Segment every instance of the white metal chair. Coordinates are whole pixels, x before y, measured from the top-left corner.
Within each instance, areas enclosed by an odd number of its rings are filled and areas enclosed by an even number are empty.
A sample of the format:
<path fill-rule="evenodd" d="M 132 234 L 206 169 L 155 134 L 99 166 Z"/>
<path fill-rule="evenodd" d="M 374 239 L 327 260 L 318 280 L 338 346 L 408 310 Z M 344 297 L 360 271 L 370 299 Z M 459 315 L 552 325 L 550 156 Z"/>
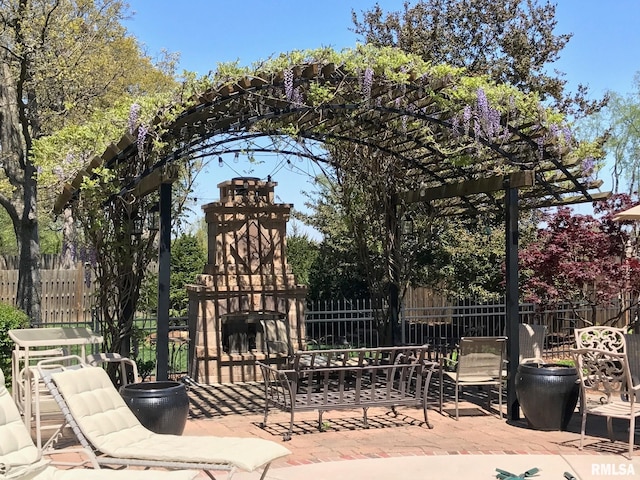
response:
<path fill-rule="evenodd" d="M 572 349 L 580 379 L 581 389 L 581 394 L 580 398 L 582 419 L 580 443 L 579 449 L 583 449 L 587 415 L 606 416 L 608 435 L 614 441 L 612 423 L 612 418 L 618 418 L 629 421 L 629 445 L 628 456 L 632 455 L 634 442 L 636 417 L 640 416 L 640 410 L 637 405 L 636 396 L 640 389 L 640 384 L 634 385 L 632 379 L 626 354 L 600 349 L 590 348 Z"/>
<path fill-rule="evenodd" d="M 122 386 L 132 383 L 138 383 L 141 381 L 136 362 L 128 357 L 125 357 L 117 353 L 104 352 L 95 354 L 87 355 L 86 359 L 86 363 L 93 366 L 99 366 L 110 363 L 115 363 L 119 364 L 122 382 Z M 129 371 L 131 371 L 131 378 L 129 375 Z"/>
<path fill-rule="evenodd" d="M 592 326 L 574 330 L 575 341 L 577 349 L 587 348 L 604 350 L 612 352 L 623 353 L 626 345 L 625 336 L 627 329 L 623 328 L 604 326 Z"/>
<path fill-rule="evenodd" d="M 12 366 L 13 370 L 12 379 L 13 398 L 20 411 L 24 416 L 25 425 L 30 429 L 31 419 L 35 421 L 36 444 L 38 449 L 42 449 L 42 433 L 43 429 L 57 428 L 56 424 L 50 427 L 51 423 L 62 419 L 62 415 L 57 405 L 42 382 L 36 365 L 40 360 L 55 358 L 60 358 L 67 354 L 65 348 L 49 348 L 45 349 L 35 349 L 31 351 L 27 361 L 23 350 L 13 350 L 12 355 Z M 43 420 L 47 421 L 47 426 L 43 426 Z"/>
<path fill-rule="evenodd" d="M 498 387 L 499 414 L 502 419 L 503 364 L 505 355 L 507 337 L 462 337 L 459 346 L 459 351 L 454 372 L 446 371 L 441 363 L 440 374 L 440 413 L 442 413 L 444 381 L 444 375 L 455 382 L 455 419 L 459 420 L 459 393 L 464 386 L 481 386 Z M 487 391 L 489 410 L 491 402 L 491 392 Z"/>

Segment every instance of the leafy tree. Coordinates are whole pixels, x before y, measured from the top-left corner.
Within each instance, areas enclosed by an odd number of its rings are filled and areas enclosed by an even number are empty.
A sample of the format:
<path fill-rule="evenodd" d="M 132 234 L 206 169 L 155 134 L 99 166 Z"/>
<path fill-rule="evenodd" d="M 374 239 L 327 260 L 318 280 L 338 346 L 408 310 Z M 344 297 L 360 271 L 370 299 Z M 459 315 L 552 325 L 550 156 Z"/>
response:
<path fill-rule="evenodd" d="M 329 300 L 339 298 L 357 299 L 370 297 L 369 287 L 367 283 L 365 267 L 359 260 L 358 248 L 354 241 L 336 190 L 336 183 L 329 180 L 326 176 L 315 178 L 316 192 L 305 192 L 307 199 L 305 204 L 312 214 L 303 214 L 299 212 L 294 212 L 296 218 L 313 227 L 322 234 L 323 238 L 319 245 L 309 271 L 309 285 L 308 298 L 312 300 Z"/>
<path fill-rule="evenodd" d="M 393 46 L 421 56 L 424 60 L 436 64 L 444 63 L 458 67 L 463 67 L 473 74 L 487 75 L 500 83 L 509 83 L 524 92 L 538 92 L 543 100 L 548 98 L 556 101 L 559 109 L 567 112 L 588 114 L 602 107 L 606 100 L 595 102 L 586 99 L 587 88 L 581 84 L 573 97 L 564 91 L 566 83 L 561 73 L 549 74 L 549 65 L 558 59 L 561 51 L 571 39 L 571 34 L 556 35 L 555 5 L 549 2 L 513 0 L 419 0 L 415 3 L 406 1 L 401 11 L 386 12 L 377 4 L 369 10 L 361 12 L 361 16 L 352 10 L 354 30 L 368 43 L 378 46 Z"/>
<path fill-rule="evenodd" d="M 55 189 L 43 190 L 45 198 L 39 198 L 40 168 L 51 165 L 38 164 L 34 158 L 37 140 L 71 124 L 80 122 L 101 109 L 122 101 L 123 96 L 142 94 L 159 84 L 170 85 L 173 80 L 151 64 L 150 59 L 142 54 L 137 43 L 120 23 L 126 13 L 124 1 L 116 0 L 0 0 L 0 152 L 2 156 L 0 184 L 0 203 L 11 219 L 20 257 L 17 303 L 36 324 L 40 321 L 40 248 L 39 204 L 50 205 Z M 63 177 L 65 168 L 77 168 L 87 161 L 86 157 L 69 157 L 55 170 Z"/>
<path fill-rule="evenodd" d="M 207 260 L 207 253 L 201 246 L 196 236 L 191 234 L 185 234 L 180 236 L 172 242 L 171 253 L 170 308 L 170 315 L 174 317 L 181 317 L 187 315 L 188 307 L 188 299 L 185 285 L 194 283 L 196 275 L 203 273 L 204 266 Z"/>
<path fill-rule="evenodd" d="M 579 307 L 587 304 L 590 308 L 590 317 L 580 317 L 585 324 L 594 324 L 598 307 L 614 305 L 616 299 L 628 299 L 619 303 L 619 312 L 606 323 L 616 323 L 624 313 L 637 306 L 640 289 L 640 260 L 627 254 L 629 236 L 624 226 L 625 222 L 615 222 L 611 219 L 616 212 L 633 206 L 629 195 L 617 195 L 606 201 L 594 204 L 596 216 L 575 214 L 566 206 L 544 216 L 545 226 L 538 229 L 537 239 L 520 251 L 520 263 L 522 267 L 522 286 L 526 299 L 545 305 L 568 303 L 579 316 Z"/>
<path fill-rule="evenodd" d="M 299 284 L 309 285 L 310 273 L 314 263 L 318 255 L 318 243 L 310 238 L 306 233 L 301 233 L 294 227 L 292 234 L 287 236 L 286 254 L 287 258 L 287 262 L 291 269 L 296 279 Z"/>
<path fill-rule="evenodd" d="M 626 95 L 615 93 L 610 93 L 610 100 L 606 107 L 599 113 L 580 122 L 580 127 L 584 134 L 593 136 L 600 135 L 607 139 L 603 145 L 613 162 L 613 191 L 632 193 L 637 192 L 640 188 L 640 72 L 634 78 L 634 91 Z"/>
<path fill-rule="evenodd" d="M 503 226 L 498 222 L 486 219 L 451 219 L 446 222 L 434 222 L 432 236 L 421 242 L 428 246 L 418 260 L 412 282 L 418 285 L 426 285 L 448 296 L 460 298 L 474 298 L 480 300 L 495 299 L 504 291 L 502 265 L 504 261 L 505 244 Z"/>

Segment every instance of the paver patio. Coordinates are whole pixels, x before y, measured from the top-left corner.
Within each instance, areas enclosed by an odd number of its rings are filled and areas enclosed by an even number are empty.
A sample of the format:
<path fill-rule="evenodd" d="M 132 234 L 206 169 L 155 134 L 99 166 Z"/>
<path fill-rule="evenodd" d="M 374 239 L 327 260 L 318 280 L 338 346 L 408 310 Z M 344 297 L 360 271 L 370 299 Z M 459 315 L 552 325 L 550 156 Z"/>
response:
<path fill-rule="evenodd" d="M 297 413 L 292 439 L 285 444 L 293 453 L 288 457 L 274 463 L 273 467 L 349 459 L 413 455 L 505 454 L 623 454 L 626 450 L 626 426 L 624 422 L 613 424 L 618 436 L 613 444 L 606 436 L 606 424 L 601 418 L 589 417 L 587 424 L 587 437 L 583 451 L 578 450 L 580 431 L 580 415 L 574 414 L 567 431 L 540 431 L 529 428 L 525 419 L 513 422 L 498 418 L 497 412 L 487 412 L 484 408 L 485 400 L 468 396 L 472 401 L 461 402 L 461 416 L 459 422 L 447 415 L 439 415 L 434 396 L 428 416 L 435 428 L 429 430 L 424 424 L 420 408 L 399 408 L 397 418 L 386 408 L 369 409 L 369 429 L 364 429 L 361 410 L 334 411 L 324 414 L 325 429 L 321 433 L 317 428 L 317 413 Z M 244 435 L 252 435 L 280 442 L 289 425 L 289 414 L 271 410 L 267 426 L 262 427 L 263 411 L 261 384 L 244 384 L 240 385 L 199 386 L 190 388 L 191 410 L 185 434 Z M 445 404 L 445 412 L 454 405 L 452 401 Z M 436 390 L 433 386 L 429 395 L 435 395 Z"/>
<path fill-rule="evenodd" d="M 584 451 L 578 450 L 580 431 L 580 415 L 574 414 L 567 431 L 540 431 L 529 428 L 525 420 L 513 422 L 498 418 L 496 411 L 487 413 L 485 399 L 470 395 L 461 404 L 460 420 L 438 413 L 435 397 L 437 390 L 433 385 L 430 392 L 431 407 L 429 418 L 435 428 L 429 429 L 424 425 L 421 408 L 399 407 L 397 418 L 387 408 L 370 408 L 369 413 L 369 429 L 364 428 L 360 410 L 332 411 L 324 415 L 325 431 L 317 431 L 317 414 L 309 412 L 297 414 L 291 442 L 285 442 L 292 454 L 273 463 L 271 472 L 279 468 L 327 462 L 410 456 L 463 455 L 495 455 L 497 460 L 503 459 L 502 455 L 591 455 L 596 463 L 599 456 L 609 462 L 612 454 L 622 462 L 628 461 L 622 456 L 627 450 L 625 423 L 613 421 L 617 436 L 615 442 L 610 442 L 606 435 L 606 422 L 601 418 L 589 417 Z M 190 416 L 184 435 L 253 436 L 280 442 L 289 425 L 289 414 L 272 410 L 266 427 L 261 426 L 263 418 L 262 385 L 254 383 L 189 386 Z M 445 404 L 445 412 L 453 407 L 453 400 Z M 71 445 L 65 441 L 62 446 Z"/>

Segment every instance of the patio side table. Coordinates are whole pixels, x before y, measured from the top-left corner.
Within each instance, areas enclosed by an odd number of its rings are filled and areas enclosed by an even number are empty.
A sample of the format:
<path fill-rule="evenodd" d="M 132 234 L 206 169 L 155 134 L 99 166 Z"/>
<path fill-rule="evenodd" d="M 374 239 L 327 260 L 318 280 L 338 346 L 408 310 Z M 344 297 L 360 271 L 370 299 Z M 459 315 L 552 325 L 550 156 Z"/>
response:
<path fill-rule="evenodd" d="M 15 347 L 12 362 L 12 394 L 15 402 L 24 415 L 24 422 L 27 428 L 31 428 L 33 394 L 31 382 L 35 379 L 35 388 L 38 388 L 38 374 L 35 368 L 30 363 L 30 358 L 37 355 L 37 348 L 47 347 L 54 348 L 73 346 L 80 346 L 82 359 L 86 358 L 86 346 L 101 344 L 104 338 L 96 334 L 87 327 L 44 327 L 41 328 L 12 329 L 8 331 L 9 337 L 15 342 Z M 41 438 L 40 429 L 36 428 L 37 447 L 41 448 Z M 36 422 L 39 428 L 39 417 Z M 22 391 L 23 395 L 18 394 Z"/>

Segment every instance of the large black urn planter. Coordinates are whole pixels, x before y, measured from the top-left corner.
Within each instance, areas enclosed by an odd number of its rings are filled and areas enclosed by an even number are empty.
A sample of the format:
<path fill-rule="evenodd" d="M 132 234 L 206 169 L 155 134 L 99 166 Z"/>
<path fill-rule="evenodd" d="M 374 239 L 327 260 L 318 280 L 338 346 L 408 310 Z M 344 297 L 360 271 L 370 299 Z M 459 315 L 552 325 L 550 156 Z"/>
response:
<path fill-rule="evenodd" d="M 174 381 L 158 381 L 129 384 L 120 388 L 120 393 L 125 402 L 143 425 L 155 433 L 181 435 L 185 427 L 189 410 L 189 401 L 185 385 Z"/>
<path fill-rule="evenodd" d="M 577 370 L 573 367 L 564 365 L 554 364 L 523 363 L 518 366 L 515 382 L 516 395 L 523 414 L 532 428 L 539 430 L 566 430 L 577 403 L 579 392 L 579 387 Z"/>

